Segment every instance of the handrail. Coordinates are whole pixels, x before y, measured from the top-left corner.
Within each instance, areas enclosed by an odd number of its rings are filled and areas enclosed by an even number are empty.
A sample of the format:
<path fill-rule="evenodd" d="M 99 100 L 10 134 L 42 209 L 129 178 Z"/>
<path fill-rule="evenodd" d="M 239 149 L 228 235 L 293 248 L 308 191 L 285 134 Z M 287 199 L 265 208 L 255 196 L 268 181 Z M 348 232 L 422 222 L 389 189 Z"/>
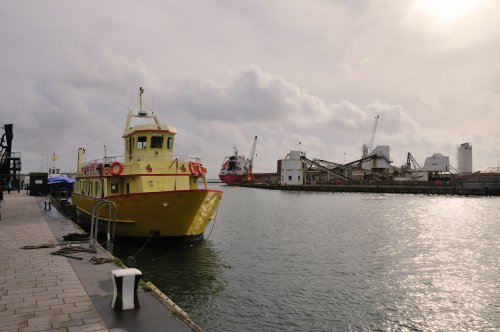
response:
<path fill-rule="evenodd" d="M 91 228 L 89 240 L 89 248 L 96 251 L 96 246 L 97 240 L 99 217 L 99 213 L 102 207 L 107 207 L 108 215 L 107 222 L 108 220 L 107 229 L 107 241 L 106 239 L 107 250 L 111 253 L 113 253 L 113 244 L 115 236 L 116 226 L 116 204 L 110 201 L 103 199 L 96 199 L 94 203 L 91 219 Z M 111 230 L 111 216 L 113 213 L 113 226 Z"/>
<path fill-rule="evenodd" d="M 192 155 L 169 155 L 147 154 L 135 154 L 131 156 L 132 158 L 131 162 L 138 161 L 174 161 L 176 160 L 182 162 L 194 161 L 195 162 L 201 162 L 202 158 Z M 108 165 L 114 162 L 126 162 L 129 156 L 108 156 L 108 157 L 96 159 L 86 162 L 80 166 L 82 167 L 89 166 L 93 166 L 94 168 L 103 166 L 101 164 Z"/>
<path fill-rule="evenodd" d="M 96 175 L 101 176 L 104 174 L 104 170 L 110 167 L 113 163 L 118 162 L 122 163 L 126 167 L 132 167 L 138 165 L 143 162 L 188 162 L 192 161 L 196 163 L 201 163 L 202 159 L 199 157 L 191 155 L 166 156 L 153 154 L 148 154 L 146 155 L 134 155 L 131 160 L 125 161 L 124 159 L 128 156 L 114 156 L 97 159 L 87 162 L 81 165 L 77 172 L 78 175 Z"/>

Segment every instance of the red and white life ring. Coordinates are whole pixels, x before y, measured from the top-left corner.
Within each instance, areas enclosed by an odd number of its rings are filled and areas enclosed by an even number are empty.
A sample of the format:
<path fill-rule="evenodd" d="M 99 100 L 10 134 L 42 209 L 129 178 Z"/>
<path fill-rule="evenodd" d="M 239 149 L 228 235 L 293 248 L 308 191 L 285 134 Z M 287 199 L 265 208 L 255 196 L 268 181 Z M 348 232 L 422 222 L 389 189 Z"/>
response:
<path fill-rule="evenodd" d="M 192 175 L 198 175 L 199 173 L 199 169 L 198 164 L 192 161 L 189 161 L 189 170 Z"/>
<path fill-rule="evenodd" d="M 123 165 L 119 162 L 114 162 L 110 165 L 109 169 L 109 173 L 114 176 L 117 176 L 121 174 L 123 170 Z M 115 168 L 115 167 L 117 167 L 116 171 Z"/>
<path fill-rule="evenodd" d="M 203 175 L 207 173 L 207 169 L 200 163 L 198 165 L 198 169 L 199 175 Z"/>

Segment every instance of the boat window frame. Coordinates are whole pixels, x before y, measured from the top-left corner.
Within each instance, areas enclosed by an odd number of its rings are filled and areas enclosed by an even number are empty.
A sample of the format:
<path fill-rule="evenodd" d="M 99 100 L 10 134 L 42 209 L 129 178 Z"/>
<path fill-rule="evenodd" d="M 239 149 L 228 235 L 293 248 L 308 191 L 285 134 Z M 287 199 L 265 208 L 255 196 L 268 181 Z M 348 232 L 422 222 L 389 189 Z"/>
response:
<path fill-rule="evenodd" d="M 110 191 L 112 194 L 116 194 L 119 193 L 119 183 L 117 182 L 111 182 L 110 185 Z"/>
<path fill-rule="evenodd" d="M 137 136 L 137 144 L 135 146 L 137 150 L 140 150 L 147 149 L 148 137 L 146 136 Z M 141 139 L 145 139 L 144 141 Z"/>
<path fill-rule="evenodd" d="M 129 156 L 132 155 L 133 147 L 133 137 L 129 137 L 127 140 L 127 145 L 128 149 L 127 153 Z"/>
<path fill-rule="evenodd" d="M 169 150 L 173 149 L 173 143 L 174 139 L 173 137 L 169 137 L 167 138 L 167 142 L 166 146 L 167 150 Z"/>
<path fill-rule="evenodd" d="M 164 136 L 162 135 L 152 135 L 151 138 L 150 148 L 153 149 L 162 149 L 163 147 L 164 140 Z M 158 143 L 160 144 L 157 144 Z"/>

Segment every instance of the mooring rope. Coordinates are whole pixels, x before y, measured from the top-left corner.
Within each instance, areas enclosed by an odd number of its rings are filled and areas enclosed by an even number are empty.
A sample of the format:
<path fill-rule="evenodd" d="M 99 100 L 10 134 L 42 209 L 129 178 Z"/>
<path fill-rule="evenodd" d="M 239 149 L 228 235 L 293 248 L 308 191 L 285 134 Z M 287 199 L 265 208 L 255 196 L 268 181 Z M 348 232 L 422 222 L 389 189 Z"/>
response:
<path fill-rule="evenodd" d="M 152 232 L 147 240 L 143 245 L 135 254 L 128 257 L 127 260 L 127 266 L 130 267 L 135 267 L 136 260 L 135 257 L 143 250 L 153 237 L 158 236 L 158 231 L 153 231 L 155 232 Z"/>
<path fill-rule="evenodd" d="M 207 241 L 212 233 L 213 230 L 217 219 L 218 209 L 219 209 L 219 205 L 218 204 L 216 211 L 215 218 L 214 216 L 214 221 L 212 225 L 212 227 L 208 235 L 205 239 L 204 242 Z"/>

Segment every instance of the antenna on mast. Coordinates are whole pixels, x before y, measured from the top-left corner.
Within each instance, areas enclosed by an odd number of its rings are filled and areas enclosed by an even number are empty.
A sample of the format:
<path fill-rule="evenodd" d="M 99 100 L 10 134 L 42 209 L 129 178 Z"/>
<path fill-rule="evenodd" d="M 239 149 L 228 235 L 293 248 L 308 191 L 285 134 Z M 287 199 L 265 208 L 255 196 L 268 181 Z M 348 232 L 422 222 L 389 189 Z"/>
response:
<path fill-rule="evenodd" d="M 143 110 L 142 103 L 142 95 L 144 92 L 144 90 L 141 86 L 140 89 L 140 109 L 138 113 L 139 116 L 146 116 L 147 114 L 147 112 Z"/>

